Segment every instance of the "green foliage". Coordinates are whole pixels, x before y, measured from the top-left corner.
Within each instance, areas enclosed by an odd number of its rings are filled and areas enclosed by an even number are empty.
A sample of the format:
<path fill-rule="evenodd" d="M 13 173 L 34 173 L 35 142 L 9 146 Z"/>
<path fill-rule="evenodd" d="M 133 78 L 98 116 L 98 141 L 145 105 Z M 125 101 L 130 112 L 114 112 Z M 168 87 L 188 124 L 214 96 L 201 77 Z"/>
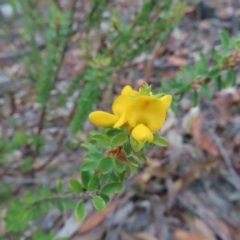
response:
<path fill-rule="evenodd" d="M 176 96 L 172 105 L 173 110 L 177 110 L 177 104 L 182 100 L 186 93 L 192 93 L 192 105 L 196 106 L 198 102 L 199 95 L 201 95 L 208 98 L 212 98 L 214 89 L 213 83 L 215 83 L 215 89 L 221 90 L 225 87 L 235 86 L 236 82 L 236 74 L 233 68 L 238 65 L 237 55 L 240 48 L 238 41 L 234 39 L 229 37 L 229 35 L 226 31 L 222 31 L 220 35 L 221 43 L 221 51 L 218 51 L 214 48 L 212 48 L 211 53 L 211 58 L 207 57 L 206 54 L 202 53 L 199 54 L 199 60 L 192 66 L 183 66 L 180 70 L 176 75 L 176 77 L 169 80 L 162 79 L 161 84 L 161 92 L 163 92 L 174 95 Z M 209 64 L 210 61 L 213 64 Z"/>

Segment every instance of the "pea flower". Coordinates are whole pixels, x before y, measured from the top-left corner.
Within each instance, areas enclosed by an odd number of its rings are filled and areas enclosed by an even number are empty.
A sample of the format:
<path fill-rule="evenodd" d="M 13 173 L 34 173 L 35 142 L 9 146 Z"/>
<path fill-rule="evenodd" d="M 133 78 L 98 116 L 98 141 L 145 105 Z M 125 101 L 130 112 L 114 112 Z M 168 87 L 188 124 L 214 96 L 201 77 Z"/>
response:
<path fill-rule="evenodd" d="M 157 96 L 153 95 L 149 86 L 145 85 L 137 91 L 134 91 L 131 87 L 127 85 L 123 89 L 120 96 L 115 99 L 112 105 L 112 110 L 113 114 L 102 111 L 95 111 L 90 114 L 89 118 L 92 123 L 97 126 L 112 126 L 115 128 L 117 128 L 124 125 L 129 129 L 133 138 L 138 142 L 142 144 L 146 142 L 152 143 L 153 139 L 153 133 L 159 130 L 165 122 L 167 109 L 169 108 L 172 100 L 172 96 L 170 95 Z"/>

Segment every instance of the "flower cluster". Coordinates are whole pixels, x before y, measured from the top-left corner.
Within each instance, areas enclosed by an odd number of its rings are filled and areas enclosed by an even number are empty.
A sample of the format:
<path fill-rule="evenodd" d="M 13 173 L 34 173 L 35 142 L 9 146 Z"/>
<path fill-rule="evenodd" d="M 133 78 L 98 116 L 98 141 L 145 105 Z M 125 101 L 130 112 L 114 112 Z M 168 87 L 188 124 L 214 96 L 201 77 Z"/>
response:
<path fill-rule="evenodd" d="M 97 126 L 112 126 L 116 128 L 123 126 L 126 126 L 131 133 L 132 137 L 138 142 L 143 144 L 143 143 L 147 142 L 151 143 L 153 140 L 153 133 L 159 130 L 162 126 L 166 118 L 166 114 L 167 110 L 170 106 L 172 99 L 172 95 L 153 95 L 149 86 L 146 84 L 138 90 L 140 91 L 135 91 L 128 85 L 123 88 L 121 95 L 117 97 L 114 101 L 112 105 L 112 110 L 113 114 L 107 112 L 101 111 L 95 111 L 90 114 L 89 118 L 92 123 Z"/>

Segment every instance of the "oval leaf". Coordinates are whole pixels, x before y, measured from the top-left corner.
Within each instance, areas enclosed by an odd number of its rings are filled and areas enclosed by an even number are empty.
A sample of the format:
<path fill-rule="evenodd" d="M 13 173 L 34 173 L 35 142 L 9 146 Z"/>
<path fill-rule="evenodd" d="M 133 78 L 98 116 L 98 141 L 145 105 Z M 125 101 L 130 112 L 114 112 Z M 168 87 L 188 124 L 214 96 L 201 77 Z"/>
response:
<path fill-rule="evenodd" d="M 83 184 L 86 189 L 88 185 L 88 183 L 91 177 L 90 173 L 86 171 L 82 171 L 81 173 L 80 171 L 80 176 L 82 181 L 82 185 Z"/>
<path fill-rule="evenodd" d="M 117 182 L 114 182 L 110 183 L 104 186 L 103 187 L 100 192 L 103 194 L 110 195 L 110 194 L 114 194 L 120 191 L 122 188 L 123 187 L 121 183 Z"/>
<path fill-rule="evenodd" d="M 94 196 L 92 199 L 92 202 L 96 210 L 100 211 L 104 209 L 106 205 L 106 204 L 102 197 L 98 196 Z"/>
<path fill-rule="evenodd" d="M 83 220 L 84 219 L 86 215 L 86 211 L 85 206 L 83 200 L 80 200 L 77 205 L 75 211 L 75 218 L 79 221 Z"/>
<path fill-rule="evenodd" d="M 125 143 L 123 147 L 125 155 L 128 157 L 132 155 L 133 154 L 131 145 L 128 141 L 127 143 Z"/>
<path fill-rule="evenodd" d="M 71 179 L 69 183 L 69 185 L 72 190 L 76 192 L 82 192 L 82 187 L 78 180 L 76 179 Z"/>
<path fill-rule="evenodd" d="M 168 141 L 163 137 L 158 135 L 154 135 L 154 138 L 153 143 L 159 146 L 163 147 L 167 147 L 168 145 Z"/>
<path fill-rule="evenodd" d="M 127 140 L 127 134 L 125 133 L 121 133 L 119 134 L 114 136 L 111 141 L 111 145 L 114 146 L 120 146 L 124 144 Z"/>
<path fill-rule="evenodd" d="M 88 190 L 91 190 L 89 191 L 94 190 L 99 190 L 100 186 L 100 184 L 99 179 L 97 175 L 94 175 L 94 177 L 93 175 L 88 183 Z"/>
<path fill-rule="evenodd" d="M 207 84 L 203 83 L 201 89 L 202 94 L 206 97 L 210 99 L 212 98 L 212 91 L 211 90 Z"/>
<path fill-rule="evenodd" d="M 81 166 L 81 171 L 88 171 L 95 170 L 98 166 L 98 162 L 92 161 L 88 161 L 90 162 L 83 163 Z"/>
<path fill-rule="evenodd" d="M 116 170 L 118 173 L 122 173 L 126 168 L 126 164 L 123 163 L 115 159 L 114 161 L 114 165 Z"/>
<path fill-rule="evenodd" d="M 99 167 L 102 173 L 105 173 L 103 174 L 110 172 L 112 170 L 113 166 L 113 162 L 111 157 L 105 157 L 101 159 L 99 165 Z"/>

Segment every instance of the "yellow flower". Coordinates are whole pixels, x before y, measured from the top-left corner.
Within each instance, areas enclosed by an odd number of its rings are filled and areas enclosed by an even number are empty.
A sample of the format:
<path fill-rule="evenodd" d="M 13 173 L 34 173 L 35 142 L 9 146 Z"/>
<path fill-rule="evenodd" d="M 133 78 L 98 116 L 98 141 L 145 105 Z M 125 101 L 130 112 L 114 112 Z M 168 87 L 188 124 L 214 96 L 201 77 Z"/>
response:
<path fill-rule="evenodd" d="M 112 126 L 115 128 L 119 127 L 125 124 L 127 120 L 126 111 L 127 107 L 131 104 L 133 98 L 140 94 L 136 91 L 133 91 L 131 87 L 127 85 L 123 89 L 120 96 L 116 98 L 112 105 L 112 110 L 113 114 L 108 113 L 103 111 L 95 111 L 91 113 L 90 112 L 89 118 L 92 123 L 97 126 Z"/>
<path fill-rule="evenodd" d="M 120 96 L 116 98 L 113 103 L 112 108 L 113 114 L 101 111 L 92 112 L 89 116 L 90 121 L 94 124 L 98 126 L 112 126 L 115 128 L 125 125 L 132 131 L 131 133 L 133 138 L 140 143 L 151 142 L 153 141 L 153 132 L 159 130 L 165 121 L 167 109 L 169 108 L 172 100 L 172 96 L 168 95 L 158 98 L 154 96 L 151 92 L 147 95 L 142 95 L 142 88 L 141 92 L 133 91 L 130 86 L 126 86 L 122 91 Z"/>
<path fill-rule="evenodd" d="M 144 143 L 144 142 L 148 141 L 149 143 L 153 141 L 153 132 L 157 131 L 161 128 L 164 123 L 166 118 L 166 114 L 167 110 L 170 106 L 172 99 L 171 95 L 166 95 L 160 98 L 157 98 L 153 96 L 141 96 L 137 97 L 127 109 L 127 114 L 128 118 L 127 123 L 129 126 L 133 128 L 132 133 L 133 138 L 140 143 Z"/>

